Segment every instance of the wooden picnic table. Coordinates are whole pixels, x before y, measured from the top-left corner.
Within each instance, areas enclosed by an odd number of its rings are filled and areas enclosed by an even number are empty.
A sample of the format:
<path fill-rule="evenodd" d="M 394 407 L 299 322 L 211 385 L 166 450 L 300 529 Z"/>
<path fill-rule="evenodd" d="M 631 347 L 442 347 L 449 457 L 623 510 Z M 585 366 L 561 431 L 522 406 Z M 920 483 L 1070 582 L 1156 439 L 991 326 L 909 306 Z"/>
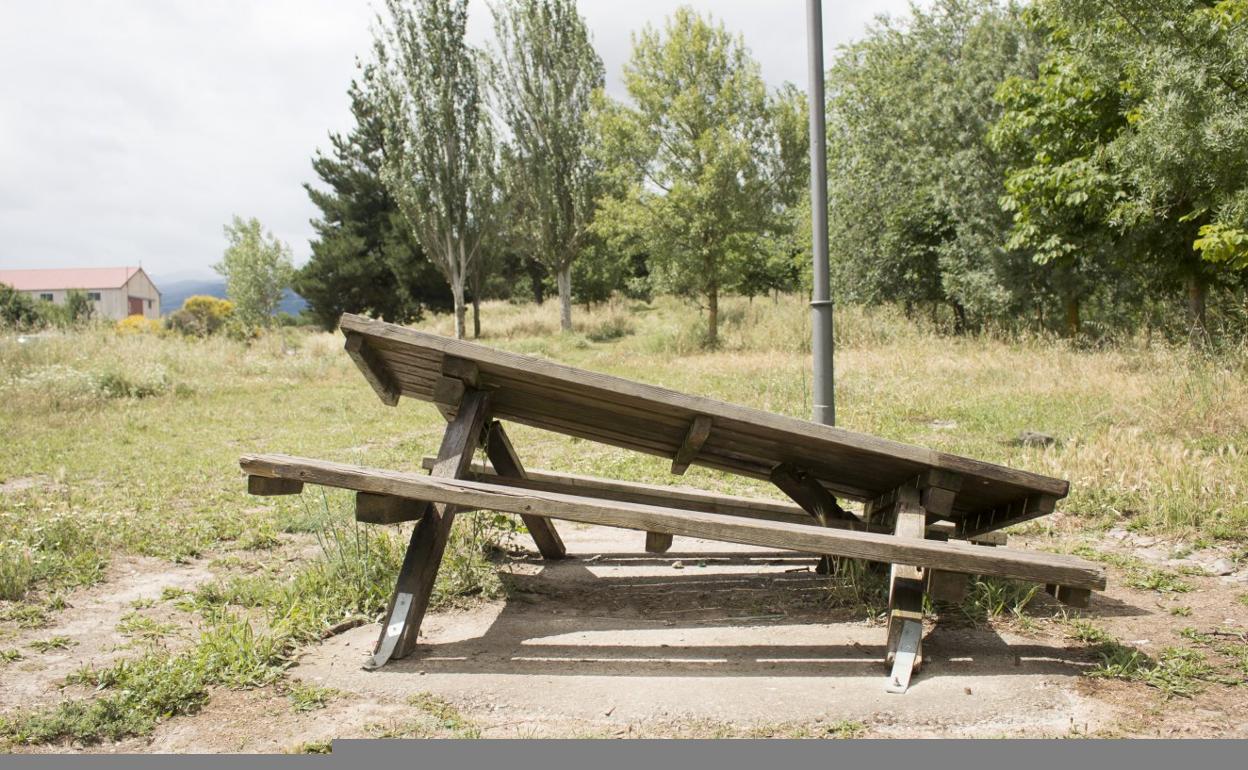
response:
<path fill-rule="evenodd" d="M 348 314 L 340 319 L 348 352 L 383 403 L 395 406 L 403 396 L 434 403 L 449 422 L 438 455 L 424 462 L 431 475 L 403 473 L 279 455 L 246 456 L 241 460 L 255 494 L 296 494 L 305 482 L 356 490 L 358 520 L 373 523 L 417 521 L 370 668 L 412 653 L 454 515 L 470 509 L 519 513 L 544 558 L 561 559 L 566 553 L 552 518 L 645 530 L 647 551 L 665 551 L 676 534 L 822 554 L 821 571 L 832 569 L 832 556 L 891 563 L 888 659 L 892 666 L 888 689 L 902 693 L 921 662 L 923 593 L 948 601 L 958 598 L 970 575 L 989 575 L 1043 583 L 1058 600 L 1084 606 L 1091 590 L 1105 587 L 1102 567 L 1074 557 L 996 547 L 996 530 L 1049 513 L 1068 490 L 1067 481 L 645 384 Z M 793 504 L 545 471 L 526 472 L 500 421 L 508 421 L 671 459 L 673 475 L 697 465 L 774 483 Z M 490 465 L 471 463 L 477 445 L 484 445 Z M 861 501 L 861 513 L 846 510 L 839 500 Z"/>

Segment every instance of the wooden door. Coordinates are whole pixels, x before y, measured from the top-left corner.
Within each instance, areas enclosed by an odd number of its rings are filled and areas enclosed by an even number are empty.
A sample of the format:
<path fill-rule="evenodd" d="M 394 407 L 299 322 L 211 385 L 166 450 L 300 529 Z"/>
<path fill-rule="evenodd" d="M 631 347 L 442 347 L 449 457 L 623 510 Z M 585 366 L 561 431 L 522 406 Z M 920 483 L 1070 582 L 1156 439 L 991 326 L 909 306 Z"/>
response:
<path fill-rule="evenodd" d="M 144 302 L 143 298 L 130 296 L 128 299 L 128 315 L 144 315 Z"/>

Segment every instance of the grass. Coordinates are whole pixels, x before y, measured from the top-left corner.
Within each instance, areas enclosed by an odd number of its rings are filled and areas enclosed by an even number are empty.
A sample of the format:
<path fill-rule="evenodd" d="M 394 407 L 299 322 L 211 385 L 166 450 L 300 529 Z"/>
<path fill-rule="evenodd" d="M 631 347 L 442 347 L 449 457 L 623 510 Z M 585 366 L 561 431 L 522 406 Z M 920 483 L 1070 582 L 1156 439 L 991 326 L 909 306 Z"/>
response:
<path fill-rule="evenodd" d="M 68 636 L 57 635 L 44 640 L 35 640 L 27 643 L 27 647 L 40 653 L 45 653 L 55 650 L 66 650 L 77 643 Z"/>
<path fill-rule="evenodd" d="M 291 702 L 292 710 L 296 712 L 307 712 L 325 708 L 336 697 L 340 695 L 339 691 L 332 688 L 320 687 L 299 682 L 295 682 L 289 688 L 287 695 Z"/>
<path fill-rule="evenodd" d="M 81 677 L 99 691 L 54 707 L 8 715 L 0 725 L 0 736 L 19 742 L 88 741 L 147 732 L 162 720 L 200 708 L 212 687 L 257 687 L 283 681 L 293 653 L 345 618 L 375 619 L 385 607 L 407 531 L 399 528 L 364 530 L 350 524 L 350 495 L 309 488 L 300 496 L 259 499 L 246 496 L 236 458 L 245 452 L 284 452 L 407 470 L 436 448 L 444 423 L 432 406 L 405 402 L 396 409 L 381 405 L 341 349 L 338 335 L 283 330 L 252 342 L 118 334 L 102 328 L 38 336 L 24 342 L 0 333 L 0 549 L 0 626 L 30 628 L 46 624 L 63 606 L 65 593 L 101 582 L 118 558 L 152 557 L 174 563 L 206 559 L 223 577 L 193 591 L 165 590 L 160 601 L 187 617 L 133 612 L 121 619 L 121 632 L 156 644 L 178 623 L 191 645 L 175 653 L 149 645 L 136 657 Z M 948 338 L 888 307 L 871 311 L 837 308 L 838 421 L 844 427 L 1070 479 L 1073 493 L 1059 507 L 1080 530 L 1114 526 L 1201 542 L 1248 541 L 1248 461 L 1248 353 L 1241 349 L 1212 356 L 1142 342 L 1095 349 L 1037 337 Z M 809 311 L 803 298 L 723 299 L 721 343 L 714 351 L 702 347 L 702 319 L 694 307 L 665 297 L 651 304 L 617 301 L 575 313 L 575 331 L 560 334 L 555 302 L 539 307 L 490 302 L 483 304 L 483 343 L 794 416 L 810 414 Z M 512 438 L 527 465 L 648 482 L 670 481 L 667 462 L 516 426 Z M 488 517 L 463 516 L 456 525 L 434 596 L 435 607 L 465 602 L 503 590 L 489 553 L 515 529 Z M 983 580 L 973 586 L 961 611 L 973 620 L 1021 616 L 1035 588 Z M 685 481 L 728 493 L 773 494 L 763 483 L 692 467 Z M 1178 593 L 1186 586 L 1179 575 L 1131 564 L 1131 580 L 1150 590 Z M 864 573 L 847 581 L 848 600 L 869 607 L 879 603 L 879 581 Z M 1025 429 L 1059 437 L 1052 448 L 1027 448 L 1010 441 Z M 1178 657 L 1148 664 L 1178 669 L 1199 667 Z M 436 315 L 424 327 L 446 333 L 450 318 Z M 320 540 L 315 557 L 295 558 L 310 543 Z"/>

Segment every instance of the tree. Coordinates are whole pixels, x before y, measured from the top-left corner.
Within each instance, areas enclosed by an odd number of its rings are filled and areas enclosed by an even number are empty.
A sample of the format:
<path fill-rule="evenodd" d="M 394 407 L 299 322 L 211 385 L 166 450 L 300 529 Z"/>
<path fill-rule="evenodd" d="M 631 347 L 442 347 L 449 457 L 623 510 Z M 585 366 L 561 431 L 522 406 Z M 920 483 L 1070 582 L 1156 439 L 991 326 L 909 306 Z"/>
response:
<path fill-rule="evenodd" d="M 828 115 L 830 248 L 838 296 L 865 303 L 900 301 L 908 307 L 950 308 L 958 329 L 990 319 L 1013 316 L 1044 298 L 1028 253 L 1005 248 L 1011 221 L 999 205 L 1007 161 L 984 137 L 1003 109 L 991 98 L 1003 78 L 1030 72 L 1036 64 L 1039 35 L 1027 30 L 1018 7 L 986 0 L 940 0 L 925 8 L 914 7 L 906 17 L 880 20 L 863 39 L 846 48 L 830 69 Z"/>
<path fill-rule="evenodd" d="M 348 90 L 355 125 L 348 134 L 330 134 L 331 154 L 317 152 L 311 163 L 324 188 L 305 183 L 304 188 L 322 215 L 311 222 L 317 235 L 311 242 L 312 257 L 296 274 L 293 288 L 308 301 L 311 315 L 327 330 L 335 328 L 342 312 L 364 313 L 401 323 L 420 319 L 423 309 L 450 310 L 453 301 L 444 279 L 423 254 L 381 178 L 383 144 L 382 123 L 375 106 L 359 83 L 353 80 Z"/>
<path fill-rule="evenodd" d="M 496 44 L 491 66 L 491 83 L 498 110 L 512 137 L 506 150 L 513 160 L 507 196 L 518 204 L 513 211 L 529 254 L 554 273 L 559 294 L 561 329 L 571 331 L 572 264 L 586 247 L 599 190 L 597 157 L 589 150 L 593 135 L 589 119 L 593 96 L 604 84 L 604 70 L 574 0 L 506 0 L 493 8 Z"/>
<path fill-rule="evenodd" d="M 999 95 L 1008 110 L 994 134 L 1000 143 L 1013 146 L 1016 158 L 1007 183 L 1009 204 L 1015 211 L 1014 240 L 1034 246 L 1041 257 L 1083 254 L 1096 247 L 1110 251 L 1120 260 L 1144 266 L 1157 285 L 1185 288 L 1191 329 L 1198 340 L 1204 338 L 1206 299 L 1210 282 L 1233 276 L 1248 265 L 1248 72 L 1248 3 L 1244 0 L 1117 0 L 1109 4 L 1085 0 L 1045 0 L 1034 7 L 1033 21 L 1049 40 L 1050 52 L 1035 76 L 1006 81 Z"/>
<path fill-rule="evenodd" d="M 289 287 L 294 273 L 289 247 L 270 233 L 263 232 L 261 223 L 254 217 L 246 221 L 235 215 L 232 223 L 224 228 L 228 244 L 221 262 L 213 266 L 214 270 L 225 277 L 227 298 L 235 305 L 235 314 L 243 324 L 253 328 L 269 326 L 285 289 Z"/>
<path fill-rule="evenodd" d="M 484 239 L 492 228 L 496 203 L 494 146 L 490 122 L 482 101 L 476 52 L 466 43 L 467 0 L 385 0 L 386 16 L 379 16 L 374 45 L 376 60 L 370 79 L 371 93 L 382 119 L 384 146 L 383 180 L 424 251 L 449 284 L 454 303 L 456 336 L 465 337 L 465 288 Z"/>
<path fill-rule="evenodd" d="M 769 99 L 757 62 L 752 59 L 742 40 L 687 8 L 680 8 L 661 31 L 648 27 L 634 38 L 632 55 L 623 73 L 632 106 L 604 100 L 596 113 L 605 157 L 610 159 L 610 194 L 602 200 L 595 228 L 616 245 L 650 254 L 652 277 L 663 288 L 702 300 L 707 311 L 707 342 L 713 346 L 718 340 L 718 301 L 721 292 L 735 287 L 742 265 L 757 253 L 760 239 L 775 212 L 776 176 L 776 144 L 769 116 Z"/>

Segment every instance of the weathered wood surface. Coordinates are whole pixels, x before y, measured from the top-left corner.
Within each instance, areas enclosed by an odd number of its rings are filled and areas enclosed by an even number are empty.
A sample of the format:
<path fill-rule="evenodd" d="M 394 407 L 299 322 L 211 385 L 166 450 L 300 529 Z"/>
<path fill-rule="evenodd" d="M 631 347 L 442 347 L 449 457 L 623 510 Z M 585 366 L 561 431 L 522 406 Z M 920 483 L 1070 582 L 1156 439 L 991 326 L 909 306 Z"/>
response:
<path fill-rule="evenodd" d="M 454 500 L 429 500 L 430 504 L 414 527 L 373 657 L 366 667 L 378 668 L 392 658 L 404 658 L 416 648 L 419 629 L 428 606 L 441 560 L 448 540 L 455 513 Z M 462 476 L 470 465 L 489 415 L 489 395 L 478 390 L 466 394 L 456 417 L 447 427 L 431 476 L 424 479 L 453 478 Z M 427 499 L 409 494 L 396 494 L 387 488 L 355 486 L 356 491 L 407 498 L 420 501 Z M 283 476 L 282 474 L 262 473 L 257 475 Z"/>
<path fill-rule="evenodd" d="M 805 524 L 813 523 L 812 517 L 797 505 L 779 501 L 709 492 L 684 486 L 666 486 L 526 468 L 526 478 L 518 479 L 498 476 L 491 467 L 482 463 L 474 463 L 464 478 L 520 488 L 592 497 L 608 500 L 681 508 L 711 513 Z M 433 457 L 425 457 L 421 464 L 426 470 L 432 468 Z M 848 522 L 834 522 L 830 526 L 848 527 Z M 877 527 L 880 532 L 888 531 Z"/>
<path fill-rule="evenodd" d="M 976 517 L 965 529 L 966 535 L 998 529 L 1040 514 L 1027 499 L 1060 498 L 1068 493 L 1067 481 L 679 392 L 410 329 L 346 313 L 340 321 L 343 332 L 366 342 L 356 355 L 368 350 L 403 395 L 432 402 L 439 379 L 448 375 L 443 364 L 447 359 L 474 364 L 478 386 L 491 392 L 493 417 L 668 458 L 677 457 L 699 415 L 711 419 L 713 428 L 690 462 L 701 466 L 767 480 L 778 463 L 789 463 L 806 471 L 835 496 L 862 501 L 872 500 L 928 471 L 947 472 L 962 481 L 950 515 L 955 521 Z M 389 391 L 383 387 L 377 391 L 385 399 Z M 950 496 L 941 492 L 932 492 L 934 498 Z"/>
<path fill-rule="evenodd" d="M 848 557 L 1101 590 L 1106 584 L 1103 566 L 1071 556 L 977 546 L 967 543 L 937 541 L 744 518 L 516 488 L 503 485 L 391 471 L 281 455 L 244 455 L 239 464 L 249 474 L 438 502 L 451 505 L 549 517 L 588 523 L 814 553 L 825 553 Z M 426 516 L 419 527 L 432 517 Z"/>
<path fill-rule="evenodd" d="M 486 442 L 486 454 L 498 475 L 522 481 L 526 477 L 526 473 L 501 423 L 494 421 L 489 425 Z M 530 514 L 521 514 L 521 518 L 543 557 L 554 560 L 563 558 L 566 554 L 566 549 L 552 522 L 548 519 Z"/>
<path fill-rule="evenodd" d="M 417 520 L 423 516 L 428 507 L 427 503 L 406 498 L 373 494 L 365 492 L 357 492 L 356 499 L 355 517 L 358 522 L 372 524 L 393 524 Z"/>
<path fill-rule="evenodd" d="M 303 487 L 302 482 L 283 479 L 271 478 L 260 476 L 248 476 L 248 492 L 253 495 L 260 496 L 275 496 L 301 494 Z"/>
<path fill-rule="evenodd" d="M 673 536 L 670 534 L 655 532 L 647 532 L 645 539 L 645 550 L 650 553 L 661 554 L 669 550 L 673 542 Z"/>
<path fill-rule="evenodd" d="M 397 404 L 401 394 L 401 389 L 395 378 L 374 349 L 369 346 L 362 335 L 354 334 L 346 334 L 345 349 L 382 402 L 393 407 Z"/>
<path fill-rule="evenodd" d="M 712 418 L 705 415 L 698 415 L 692 421 L 684 439 L 677 451 L 672 464 L 671 473 L 675 475 L 681 475 L 685 473 L 709 437 L 713 424 Z"/>
<path fill-rule="evenodd" d="M 887 662 L 892 664 L 905 624 L 911 621 L 922 625 L 925 572 L 921 567 L 910 564 L 893 563 L 890 572 L 890 581 Z M 920 491 L 915 487 L 903 487 L 898 494 L 894 536 L 900 541 L 924 538 L 926 513 L 920 504 Z M 922 637 L 921 632 L 914 648 L 913 668 L 916 672 L 922 665 Z"/>

